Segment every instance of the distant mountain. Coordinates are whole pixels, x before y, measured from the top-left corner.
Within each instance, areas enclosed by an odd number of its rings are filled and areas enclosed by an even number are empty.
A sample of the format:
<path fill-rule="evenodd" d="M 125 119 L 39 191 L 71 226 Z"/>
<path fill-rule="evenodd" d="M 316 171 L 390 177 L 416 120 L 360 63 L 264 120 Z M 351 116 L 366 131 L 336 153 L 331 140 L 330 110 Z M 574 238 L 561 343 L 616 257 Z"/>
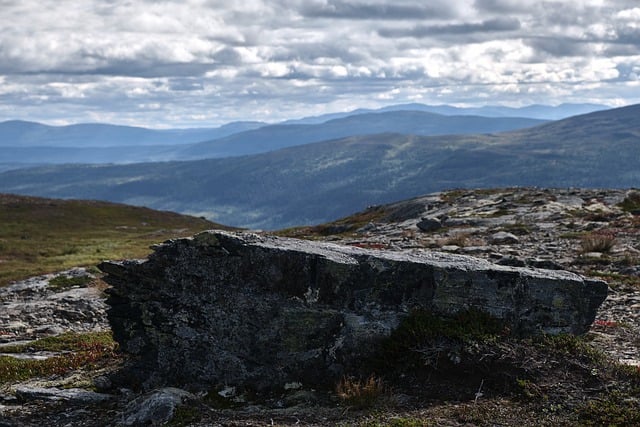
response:
<path fill-rule="evenodd" d="M 356 115 L 315 125 L 267 125 L 257 122 L 241 122 L 229 124 L 215 129 L 189 129 L 159 130 L 95 124 L 54 127 L 28 122 L 0 122 L 0 147 L 3 143 L 1 160 L 4 170 L 50 164 L 87 163 L 94 164 L 119 164 L 228 157 L 266 152 L 286 147 L 370 133 L 391 132 L 426 135 L 495 132 L 533 126 L 543 122 L 538 120 L 517 118 L 490 118 L 470 116 L 443 116 L 431 113 L 412 111 L 391 111 Z M 207 135 L 214 139 L 198 143 L 188 143 L 195 141 L 202 141 Z"/>
<path fill-rule="evenodd" d="M 118 166 L 63 166 L 11 171 L 0 174 L 0 191 L 65 198 L 101 199 L 201 215 L 225 224 L 263 228 L 278 228 L 300 224 L 318 223 L 344 216 L 370 205 L 385 203 L 443 189 L 463 187 L 474 188 L 501 186 L 589 187 L 613 188 L 640 187 L 640 120 L 640 105 L 588 114 L 504 134 L 427 137 L 393 134 L 351 137 L 335 141 L 310 144 L 252 156 L 183 162 L 153 163 Z"/>
<path fill-rule="evenodd" d="M 82 148 L 105 147 L 119 147 L 187 144 L 224 137 L 235 133 L 257 128 L 266 125 L 260 122 L 237 122 L 214 128 L 171 129 L 161 130 L 105 124 L 79 124 L 64 126 L 52 126 L 26 121 L 6 121 L 0 123 L 0 147 L 77 147 Z"/>
<path fill-rule="evenodd" d="M 317 124 L 358 114 L 394 111 L 419 111 L 451 116 L 452 115 L 473 115 L 485 117 L 511 117 L 530 118 L 544 120 L 558 120 L 582 114 L 610 109 L 609 106 L 597 104 L 574 104 L 566 103 L 555 106 L 543 105 L 533 105 L 522 107 L 489 106 L 477 107 L 457 107 L 445 105 L 428 105 L 418 103 L 404 104 L 393 105 L 377 109 L 359 109 L 348 112 L 335 113 L 288 120 L 280 124 Z"/>
<path fill-rule="evenodd" d="M 392 133 L 422 135 L 471 134 L 499 132 L 530 127 L 544 122 L 540 120 L 523 118 L 491 118 L 476 116 L 445 116 L 433 113 L 418 111 L 389 111 L 385 112 L 356 114 L 318 124 L 299 125 L 272 125 L 249 131 L 238 133 L 228 137 L 183 147 L 180 151 L 179 157 L 183 159 L 226 157 L 261 153 L 293 146 L 353 136 L 382 133 Z"/>

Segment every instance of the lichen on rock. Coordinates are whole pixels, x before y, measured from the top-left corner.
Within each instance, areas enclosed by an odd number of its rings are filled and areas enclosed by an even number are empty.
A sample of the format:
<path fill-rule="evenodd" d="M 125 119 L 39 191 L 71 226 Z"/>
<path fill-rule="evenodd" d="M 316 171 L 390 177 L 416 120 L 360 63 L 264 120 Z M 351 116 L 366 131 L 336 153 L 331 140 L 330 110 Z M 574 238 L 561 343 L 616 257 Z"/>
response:
<path fill-rule="evenodd" d="M 256 390 L 284 389 L 285 384 L 298 383 L 312 386 L 333 384 L 343 374 L 358 368 L 413 310 L 426 310 L 444 315 L 470 309 L 480 310 L 504 322 L 513 334 L 566 333 L 580 334 L 587 330 L 607 293 L 605 282 L 586 279 L 573 273 L 496 265 L 478 258 L 427 251 L 378 251 L 326 243 L 253 234 L 209 231 L 190 238 L 170 241 L 158 246 L 147 260 L 102 263 L 100 267 L 107 274 L 105 280 L 111 284 L 109 317 L 115 337 L 124 351 L 132 355 L 137 381 L 145 388 L 167 385 L 210 389 L 218 385 L 247 387 Z"/>

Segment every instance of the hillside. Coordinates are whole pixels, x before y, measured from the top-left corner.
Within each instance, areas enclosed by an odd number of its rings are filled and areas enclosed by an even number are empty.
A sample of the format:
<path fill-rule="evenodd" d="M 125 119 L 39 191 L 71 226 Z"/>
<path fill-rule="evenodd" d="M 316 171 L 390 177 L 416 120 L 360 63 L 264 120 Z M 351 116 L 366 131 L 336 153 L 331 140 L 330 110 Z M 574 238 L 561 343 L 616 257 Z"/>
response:
<path fill-rule="evenodd" d="M 640 128 L 637 119 L 640 114 L 640 104 L 571 118 L 527 129 L 502 134 L 430 137 L 390 134 L 352 137 L 340 140 L 305 145 L 253 156 L 186 162 L 151 163 L 126 166 L 63 166 L 0 173 L 0 191 L 64 198 L 72 197 L 109 200 L 189 213 L 231 225 L 273 229 L 302 224 L 320 223 L 346 215 L 370 205 L 386 203 L 448 188 L 476 188 L 502 186 L 588 187 L 607 188 L 640 187 L 640 170 L 637 166 L 640 158 Z"/>
<path fill-rule="evenodd" d="M 172 238 L 191 235 L 196 232 L 221 226 L 200 218 L 105 202 L 73 200 L 59 200 L 0 194 L 0 287 L 10 281 L 78 266 L 92 266 L 104 259 L 140 258 L 148 255 L 150 245 Z"/>

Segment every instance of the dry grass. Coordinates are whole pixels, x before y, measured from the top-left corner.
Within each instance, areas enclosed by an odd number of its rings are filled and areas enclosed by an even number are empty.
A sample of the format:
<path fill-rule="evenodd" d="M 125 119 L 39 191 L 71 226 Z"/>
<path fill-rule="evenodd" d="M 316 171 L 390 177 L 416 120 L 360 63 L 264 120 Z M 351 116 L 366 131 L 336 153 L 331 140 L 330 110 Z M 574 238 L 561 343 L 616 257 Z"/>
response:
<path fill-rule="evenodd" d="M 616 238 L 614 234 L 609 232 L 601 231 L 596 233 L 592 233 L 585 235 L 581 239 L 581 252 L 584 253 L 596 252 L 603 253 L 608 253 L 612 250 L 616 243 Z"/>
<path fill-rule="evenodd" d="M 378 403 L 385 392 L 385 388 L 381 379 L 373 375 L 364 380 L 358 379 L 351 377 L 343 377 L 336 387 L 336 392 L 339 398 L 345 403 L 350 406 L 360 408 L 366 408 L 371 407 Z"/>

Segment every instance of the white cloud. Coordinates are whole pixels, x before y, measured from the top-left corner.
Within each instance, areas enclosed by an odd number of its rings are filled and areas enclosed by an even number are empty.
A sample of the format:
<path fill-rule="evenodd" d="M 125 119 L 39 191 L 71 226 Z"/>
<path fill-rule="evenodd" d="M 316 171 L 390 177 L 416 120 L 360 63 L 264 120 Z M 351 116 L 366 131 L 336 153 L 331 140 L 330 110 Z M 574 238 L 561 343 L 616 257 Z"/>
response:
<path fill-rule="evenodd" d="M 240 3 L 217 0 L 132 0 L 4 1 L 0 12 L 0 120 L 15 118 L 49 121 L 85 121 L 99 117 L 116 122 L 151 125 L 209 126 L 233 120 L 275 120 L 342 109 L 379 106 L 389 102 L 407 102 L 418 99 L 425 103 L 508 104 L 582 102 L 620 103 L 621 99 L 639 103 L 640 10 L 634 0 L 544 1 L 524 0 L 443 0 L 421 3 L 410 0 L 250 0 Z"/>

